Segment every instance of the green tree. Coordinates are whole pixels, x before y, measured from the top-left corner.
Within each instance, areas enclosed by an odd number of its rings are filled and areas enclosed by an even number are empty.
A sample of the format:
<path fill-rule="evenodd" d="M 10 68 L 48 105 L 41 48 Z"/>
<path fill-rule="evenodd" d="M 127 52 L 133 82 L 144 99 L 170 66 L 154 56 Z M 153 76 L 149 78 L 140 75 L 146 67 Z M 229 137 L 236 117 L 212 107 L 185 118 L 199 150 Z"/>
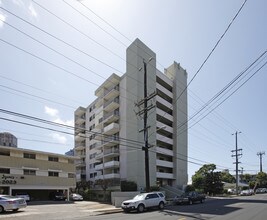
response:
<path fill-rule="evenodd" d="M 187 185 L 185 189 L 185 192 L 195 191 L 195 187 L 191 185 Z"/>
<path fill-rule="evenodd" d="M 104 201 L 106 201 L 106 192 L 108 188 L 108 187 L 112 186 L 113 182 L 113 180 L 111 179 L 99 179 L 95 181 L 95 185 L 99 185 L 103 190 L 104 194 Z"/>
<path fill-rule="evenodd" d="M 137 184 L 133 181 L 128 181 L 124 180 L 126 181 L 121 181 L 121 190 L 122 192 L 131 191 L 137 191 Z"/>
<path fill-rule="evenodd" d="M 226 172 L 221 172 L 221 180 L 224 182 L 230 183 L 234 183 L 237 181 L 235 179 L 230 173 Z"/>
<path fill-rule="evenodd" d="M 253 179 L 252 175 L 248 174 L 245 174 L 241 176 L 242 181 L 248 184 L 252 181 L 253 181 Z"/>
<path fill-rule="evenodd" d="M 264 172 L 259 172 L 256 176 L 256 180 L 259 185 L 259 187 L 266 187 L 267 185 L 267 174 Z"/>
<path fill-rule="evenodd" d="M 207 165 L 203 165 L 192 177 L 192 186 L 201 191 L 203 191 L 206 193 L 214 194 L 218 194 L 223 192 L 223 185 L 221 177 L 221 172 L 215 172 L 216 166 L 215 164 L 205 164 Z"/>

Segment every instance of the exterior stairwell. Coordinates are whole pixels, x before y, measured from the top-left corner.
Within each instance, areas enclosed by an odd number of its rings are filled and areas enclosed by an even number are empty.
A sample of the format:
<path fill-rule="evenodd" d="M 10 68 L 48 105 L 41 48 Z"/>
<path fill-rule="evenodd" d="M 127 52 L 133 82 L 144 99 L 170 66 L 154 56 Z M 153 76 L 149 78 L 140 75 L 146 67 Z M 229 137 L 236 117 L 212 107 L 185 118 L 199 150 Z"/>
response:
<path fill-rule="evenodd" d="M 166 199 L 173 199 L 175 196 L 180 195 L 185 192 L 175 187 L 170 186 L 166 185 L 167 186 L 160 187 L 160 190 L 165 192 L 165 195 Z"/>

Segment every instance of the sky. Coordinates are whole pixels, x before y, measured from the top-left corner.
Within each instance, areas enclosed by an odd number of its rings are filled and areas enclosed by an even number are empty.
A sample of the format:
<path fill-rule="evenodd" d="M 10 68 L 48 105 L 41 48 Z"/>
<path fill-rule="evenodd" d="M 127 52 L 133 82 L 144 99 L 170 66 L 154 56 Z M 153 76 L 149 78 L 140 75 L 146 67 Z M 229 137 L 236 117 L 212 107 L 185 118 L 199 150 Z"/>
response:
<path fill-rule="evenodd" d="M 137 37 L 157 54 L 157 68 L 162 71 L 176 61 L 186 70 L 190 81 L 222 35 L 234 17 L 244 1 L 236 0 L 213 1 L 173 0 L 164 1 L 156 0 L 94 0 L 75 1 L 71 0 L 60 1 L 50 0 L 0 0 L 0 109 L 6 110 L 72 126 L 74 118 L 74 111 L 80 106 L 86 107 L 95 99 L 94 92 L 98 86 L 113 73 L 124 75 L 126 68 L 126 49 Z M 239 167 L 245 173 L 256 174 L 259 170 L 259 161 L 258 152 L 267 151 L 266 137 L 267 125 L 266 115 L 267 109 L 267 73 L 267 69 L 265 65 L 231 96 L 211 113 L 200 121 L 196 118 L 189 121 L 188 140 L 188 171 L 189 179 L 204 163 L 213 163 L 217 165 L 218 170 L 228 169 L 234 174 L 235 167 L 231 150 L 235 150 L 235 131 L 241 131 L 238 135 L 238 148 L 243 148 Z M 212 54 L 188 87 L 188 105 L 189 117 L 193 115 L 207 102 L 263 53 L 267 48 L 267 17 L 266 12 L 267 4 L 265 0 L 248 0 Z M 0 132 L 10 132 L 18 138 L 19 147 L 63 154 L 74 146 L 73 136 L 67 134 L 73 131 L 50 126 L 31 120 L 0 112 Z M 251 76 L 267 59 L 263 55 L 261 62 L 250 72 Z M 15 122 L 15 121 L 52 128 L 47 130 Z M 263 155 L 263 171 L 267 172 L 267 155 Z M 59 133 L 51 129 L 63 130 L 67 133 Z"/>

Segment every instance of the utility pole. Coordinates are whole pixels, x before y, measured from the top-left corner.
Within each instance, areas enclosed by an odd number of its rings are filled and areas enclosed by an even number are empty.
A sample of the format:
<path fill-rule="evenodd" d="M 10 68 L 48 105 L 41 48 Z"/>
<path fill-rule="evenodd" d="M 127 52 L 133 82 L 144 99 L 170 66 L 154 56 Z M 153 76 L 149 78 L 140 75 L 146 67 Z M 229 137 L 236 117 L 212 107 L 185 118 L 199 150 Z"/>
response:
<path fill-rule="evenodd" d="M 235 134 L 231 134 L 236 136 L 235 137 L 236 146 L 235 150 L 230 151 L 233 153 L 236 153 L 231 156 L 234 157 L 235 157 L 236 161 L 236 162 L 233 163 L 236 164 L 236 171 L 235 169 L 236 173 L 236 195 L 238 195 L 238 164 L 241 162 L 237 161 L 240 159 L 238 158 L 242 156 L 242 149 L 238 149 L 237 135 L 241 133 L 241 132 L 236 131 Z"/>
<path fill-rule="evenodd" d="M 144 72 L 144 98 L 135 105 L 139 107 L 143 104 L 144 108 L 138 112 L 136 114 L 140 116 L 143 115 L 145 116 L 143 118 L 144 122 L 143 129 L 138 132 L 144 132 L 144 140 L 145 146 L 141 148 L 145 151 L 145 174 L 146 188 L 146 192 L 149 192 L 150 190 L 150 183 L 149 164 L 149 153 L 148 148 L 149 150 L 148 137 L 148 130 L 150 127 L 151 126 L 147 126 L 147 122 L 148 114 L 147 116 L 148 111 L 155 107 L 155 105 L 151 104 L 148 107 L 148 101 L 154 97 L 156 96 L 156 92 L 154 92 L 149 95 L 147 95 L 147 64 L 143 58 Z M 148 62 L 152 60 L 152 58 L 150 58 Z"/>
<path fill-rule="evenodd" d="M 260 172 L 262 172 L 262 156 L 265 155 L 265 152 L 258 152 L 257 155 L 258 156 L 260 157 Z"/>

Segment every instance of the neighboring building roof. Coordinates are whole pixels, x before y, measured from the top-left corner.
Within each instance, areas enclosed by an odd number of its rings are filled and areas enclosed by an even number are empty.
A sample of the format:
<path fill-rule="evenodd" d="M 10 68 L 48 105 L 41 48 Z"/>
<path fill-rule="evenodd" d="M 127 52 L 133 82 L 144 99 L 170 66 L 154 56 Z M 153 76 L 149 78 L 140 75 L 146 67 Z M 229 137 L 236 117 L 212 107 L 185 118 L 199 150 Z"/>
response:
<path fill-rule="evenodd" d="M 24 152 L 35 153 L 49 155 L 55 156 L 62 157 L 70 159 L 80 159 L 79 157 L 66 155 L 62 154 L 53 153 L 49 152 L 39 151 L 30 149 L 20 148 L 12 148 L 5 146 L 1 146 L 0 144 L 0 149 L 4 149 L 12 151 L 17 151 Z"/>

